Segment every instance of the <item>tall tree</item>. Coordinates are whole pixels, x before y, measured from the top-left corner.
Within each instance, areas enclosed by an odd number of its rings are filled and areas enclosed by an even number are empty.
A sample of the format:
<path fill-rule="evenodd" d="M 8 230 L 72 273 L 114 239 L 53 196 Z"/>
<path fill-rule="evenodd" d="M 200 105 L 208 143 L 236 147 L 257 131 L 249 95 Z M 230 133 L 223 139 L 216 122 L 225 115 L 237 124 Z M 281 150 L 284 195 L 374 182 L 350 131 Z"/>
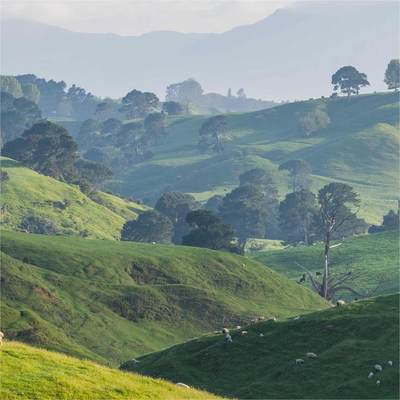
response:
<path fill-rule="evenodd" d="M 23 96 L 23 94 L 21 86 L 19 82 L 14 76 L 0 75 L 0 90 L 1 92 L 5 92 L 11 94 L 13 97 L 18 98 Z"/>
<path fill-rule="evenodd" d="M 134 118 L 139 118 L 144 117 L 148 114 L 155 111 L 159 108 L 159 100 L 157 96 L 153 93 L 149 92 L 142 92 L 135 89 L 128 93 L 122 100 L 123 107 L 122 105 L 121 111 L 124 112 L 129 119 Z"/>
<path fill-rule="evenodd" d="M 188 213 L 186 217 L 186 222 L 193 228 L 188 234 L 183 237 L 182 243 L 183 245 L 208 248 L 216 250 L 222 250 L 236 252 L 236 247 L 234 244 L 234 231 L 230 226 L 226 224 L 218 217 L 208 210 L 196 210 Z"/>
<path fill-rule="evenodd" d="M 389 89 L 393 89 L 397 92 L 400 87 L 400 60 L 398 59 L 392 59 L 389 63 L 385 72 L 385 76 L 384 81 L 387 85 Z"/>
<path fill-rule="evenodd" d="M 210 118 L 205 121 L 201 126 L 199 132 L 200 137 L 199 144 L 199 148 L 204 151 L 210 149 L 213 151 L 220 153 L 224 150 L 224 143 L 226 139 L 227 126 L 226 119 L 223 115 L 219 115 Z"/>
<path fill-rule="evenodd" d="M 147 142 L 156 144 L 160 138 L 166 135 L 165 117 L 165 113 L 152 113 L 148 114 L 144 121 L 144 126 L 146 138 L 149 141 Z"/>
<path fill-rule="evenodd" d="M 299 191 L 287 194 L 285 198 L 279 205 L 279 218 L 282 232 L 285 238 L 285 243 L 294 244 L 302 242 L 309 246 L 312 240 L 312 233 L 313 221 L 317 211 L 315 194 L 307 190 L 301 190 Z"/>
<path fill-rule="evenodd" d="M 352 94 L 359 94 L 360 88 L 366 86 L 370 85 L 367 79 L 367 75 L 358 71 L 355 67 L 351 66 L 345 66 L 336 71 L 332 78 L 332 85 L 334 85 L 334 92 L 339 90 L 349 96 Z"/>
<path fill-rule="evenodd" d="M 279 170 L 288 170 L 291 180 L 292 192 L 300 191 L 309 189 L 311 182 L 311 176 L 310 178 L 311 170 L 311 165 L 307 162 L 303 160 L 289 160 L 279 166 Z"/>
<path fill-rule="evenodd" d="M 121 232 L 121 240 L 126 241 L 147 242 L 170 243 L 173 235 L 174 228 L 172 223 L 169 218 L 154 210 L 150 210 L 140 214 L 137 220 L 128 221 L 124 225 Z"/>

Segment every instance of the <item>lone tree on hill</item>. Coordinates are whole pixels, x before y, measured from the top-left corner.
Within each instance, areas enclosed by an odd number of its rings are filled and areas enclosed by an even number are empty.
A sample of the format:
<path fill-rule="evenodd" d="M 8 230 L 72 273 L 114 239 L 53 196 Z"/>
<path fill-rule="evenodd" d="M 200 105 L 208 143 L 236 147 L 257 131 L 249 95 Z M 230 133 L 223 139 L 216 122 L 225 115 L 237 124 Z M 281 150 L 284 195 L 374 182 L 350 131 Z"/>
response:
<path fill-rule="evenodd" d="M 332 77 L 332 85 L 334 85 L 334 90 L 335 92 L 339 90 L 349 96 L 352 94 L 359 94 L 360 88 L 366 86 L 370 85 L 367 79 L 367 75 L 358 71 L 355 67 L 351 66 L 344 66 L 337 71 Z"/>
<path fill-rule="evenodd" d="M 227 130 L 227 126 L 225 116 L 220 115 L 209 118 L 205 121 L 200 128 L 199 133 L 200 137 L 199 144 L 199 149 L 205 151 L 209 149 L 216 152 L 221 153 L 224 149 L 225 134 Z"/>
<path fill-rule="evenodd" d="M 389 89 L 393 89 L 397 92 L 400 87 L 400 63 L 399 59 L 392 59 L 389 63 L 386 70 L 385 75 L 384 81 L 387 85 Z"/>

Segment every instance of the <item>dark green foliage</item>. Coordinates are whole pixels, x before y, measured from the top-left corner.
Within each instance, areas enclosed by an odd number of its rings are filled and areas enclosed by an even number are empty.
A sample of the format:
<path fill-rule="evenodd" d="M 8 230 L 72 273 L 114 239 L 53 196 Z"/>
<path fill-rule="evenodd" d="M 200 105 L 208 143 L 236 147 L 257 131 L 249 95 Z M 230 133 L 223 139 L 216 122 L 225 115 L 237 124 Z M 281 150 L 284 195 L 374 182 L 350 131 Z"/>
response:
<path fill-rule="evenodd" d="M 8 180 L 9 180 L 9 176 L 7 172 L 2 170 L 0 170 L 0 182 L 4 182 Z"/>
<path fill-rule="evenodd" d="M 208 248 L 216 250 L 222 250 L 235 252 L 236 248 L 233 243 L 234 239 L 234 230 L 228 225 L 224 224 L 221 219 L 208 210 L 196 210 L 188 213 L 186 217 L 186 222 L 193 228 L 188 235 L 184 235 L 182 242 L 183 245 Z"/>
<path fill-rule="evenodd" d="M 369 228 L 368 232 L 371 233 L 383 232 L 385 231 L 396 230 L 398 231 L 400 225 L 399 210 L 396 213 L 394 210 L 390 210 L 383 218 L 383 222 L 382 225 L 376 226 L 378 225 L 374 225 Z"/>
<path fill-rule="evenodd" d="M 224 143 L 226 139 L 225 135 L 227 130 L 226 118 L 222 115 L 217 115 L 219 116 L 212 117 L 205 121 L 201 126 L 199 132 L 200 137 L 198 146 L 201 151 L 205 151 L 210 150 L 215 152 L 220 153 L 224 150 Z"/>
<path fill-rule="evenodd" d="M 40 234 L 53 235 L 57 233 L 57 229 L 54 223 L 50 219 L 33 215 L 29 215 L 31 216 L 24 217 L 20 224 L 19 228 L 24 231 L 30 233 Z"/>
<path fill-rule="evenodd" d="M 20 161 L 25 165 L 45 175 L 51 176 L 59 180 L 69 181 L 75 178 L 76 172 L 74 164 L 77 158 L 77 145 L 66 129 L 48 121 L 37 123 L 23 133 L 22 137 L 6 143 L 3 148 L 3 155 L 14 159 Z"/>
<path fill-rule="evenodd" d="M 209 210 L 217 214 L 219 213 L 219 210 L 223 202 L 224 196 L 220 195 L 215 195 L 211 197 L 210 197 L 205 205 L 205 209 Z"/>
<path fill-rule="evenodd" d="M 156 211 L 147 211 L 140 214 L 137 220 L 128 221 L 124 225 L 121 232 L 121 240 L 127 241 L 144 242 L 170 243 L 174 232 L 174 227 L 169 218 Z"/>
<path fill-rule="evenodd" d="M 90 161 L 97 162 L 106 165 L 108 165 L 110 161 L 110 157 L 105 152 L 98 148 L 94 147 L 92 147 L 84 153 L 84 158 Z"/>
<path fill-rule="evenodd" d="M 144 123 L 145 134 L 144 138 L 145 142 L 156 144 L 160 138 L 166 135 L 165 124 L 165 113 L 151 113 L 146 116 Z"/>
<path fill-rule="evenodd" d="M 163 103 L 162 110 L 169 115 L 173 116 L 174 115 L 182 115 L 186 113 L 187 111 L 186 107 L 181 104 L 181 103 L 174 101 L 168 101 Z"/>
<path fill-rule="evenodd" d="M 79 182 L 80 186 L 84 181 L 96 187 L 97 188 L 101 188 L 104 182 L 112 177 L 112 171 L 106 166 L 98 162 L 90 161 L 79 159 L 75 164 L 79 177 Z"/>
<path fill-rule="evenodd" d="M 392 59 L 389 63 L 385 72 L 385 76 L 384 81 L 387 85 L 389 90 L 390 89 L 394 89 L 396 92 L 400 87 L 400 60 L 398 59 Z"/>
<path fill-rule="evenodd" d="M 355 67 L 351 66 L 345 66 L 336 71 L 332 78 L 332 85 L 334 85 L 334 90 L 335 92 L 339 90 L 349 96 L 353 94 L 359 94 L 360 88 L 366 86 L 370 85 L 367 79 L 367 75 L 358 71 Z"/>
<path fill-rule="evenodd" d="M 155 206 L 155 209 L 170 219 L 174 226 L 174 232 L 173 243 L 180 244 L 184 235 L 188 233 L 189 229 L 189 226 L 186 222 L 186 217 L 189 212 L 194 210 L 200 208 L 200 204 L 191 195 L 177 192 L 166 192 L 160 197 Z"/>
<path fill-rule="evenodd" d="M 279 220 L 283 237 L 286 243 L 293 244 L 302 242 L 308 245 L 312 240 L 312 227 L 313 221 L 317 212 L 316 201 L 315 195 L 311 192 L 307 190 L 301 190 L 299 191 L 287 194 L 284 200 L 280 203 L 279 210 Z"/>
<path fill-rule="evenodd" d="M 276 178 L 272 173 L 267 170 L 260 168 L 255 168 L 245 172 L 239 176 L 240 187 L 241 186 L 250 184 L 255 186 L 262 191 L 268 198 L 273 199 L 277 199 L 278 191 L 276 185 Z"/>
<path fill-rule="evenodd" d="M 125 113 L 128 119 L 135 118 L 144 117 L 148 114 L 155 111 L 159 106 L 159 100 L 157 96 L 153 93 L 147 92 L 142 92 L 135 89 L 127 94 L 122 100 L 122 105 L 121 112 Z"/>
<path fill-rule="evenodd" d="M 311 165 L 307 161 L 301 160 L 289 160 L 279 166 L 279 170 L 287 170 L 291 178 L 292 184 L 292 192 L 309 189 L 311 182 Z"/>

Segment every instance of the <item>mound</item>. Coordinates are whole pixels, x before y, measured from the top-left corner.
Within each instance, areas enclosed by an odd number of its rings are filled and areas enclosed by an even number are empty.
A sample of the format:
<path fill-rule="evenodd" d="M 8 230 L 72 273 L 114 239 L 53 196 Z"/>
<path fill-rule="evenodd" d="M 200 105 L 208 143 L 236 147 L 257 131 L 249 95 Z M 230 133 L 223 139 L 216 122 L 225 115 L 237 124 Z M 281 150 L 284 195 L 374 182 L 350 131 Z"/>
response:
<path fill-rule="evenodd" d="M 393 399 L 399 397 L 398 375 L 399 369 L 398 339 L 399 335 L 399 295 L 390 295 L 357 302 L 341 307 L 302 316 L 298 319 L 275 322 L 271 321 L 258 323 L 244 328 L 249 332 L 243 337 L 238 330 L 232 333 L 233 343 L 225 344 L 222 335 L 202 337 L 157 353 L 147 355 L 139 359 L 139 363 L 134 367 L 130 362 L 123 364 L 121 368 L 175 381 L 183 381 L 218 394 L 249 399 L 379 399 Z M 374 368 L 375 363 L 383 366 L 383 371 L 368 379 L 368 375 Z M 318 358 L 307 358 L 306 352 L 314 352 Z M 304 364 L 295 364 L 298 358 L 304 359 Z M 379 387 L 376 383 L 377 379 L 381 382 Z M 388 361 L 392 361 L 393 366 L 388 365 Z"/>
<path fill-rule="evenodd" d="M 121 228 L 127 219 L 135 219 L 140 212 L 147 208 L 136 203 L 119 198 L 106 193 L 97 192 L 92 199 L 81 192 L 77 186 L 64 183 L 43 175 L 23 166 L 14 160 L 1 158 L 1 170 L 8 174 L 8 179 L 2 181 L 1 210 L 1 223 L 4 228 L 23 230 L 21 223 L 26 217 L 35 216 L 38 221 L 44 221 L 51 226 L 52 233 L 67 235 L 78 235 L 88 237 L 111 239 L 119 238 Z"/>
<path fill-rule="evenodd" d="M 374 291 L 374 295 L 395 293 L 399 291 L 400 274 L 399 269 L 399 237 L 398 232 L 392 231 L 349 238 L 345 239 L 341 245 L 331 250 L 332 273 L 341 273 L 351 270 L 357 277 L 354 282 L 354 288 L 364 293 Z M 323 246 L 319 244 L 311 247 L 302 246 L 287 248 L 283 250 L 269 251 L 254 253 L 253 258 L 280 273 L 285 275 L 292 279 L 298 280 L 304 271 L 297 265 L 299 264 L 305 267 L 311 272 L 322 271 L 323 261 Z M 356 296 L 343 290 L 341 297 L 350 299 Z"/>
<path fill-rule="evenodd" d="M 163 348 L 220 327 L 227 323 L 242 323 L 260 315 L 283 317 L 324 308 L 328 305 L 315 294 L 256 262 L 236 255 L 204 249 L 100 240 L 4 232 L 1 240 L 3 293 L 2 327 L 11 338 L 102 361 L 108 360 L 118 363 L 123 359 Z"/>
<path fill-rule="evenodd" d="M 83 399 L 89 400 L 94 399 L 133 399 L 137 400 L 146 399 L 162 400 L 197 399 L 217 399 L 217 397 L 207 393 L 180 387 L 164 381 L 126 373 L 101 366 L 89 361 L 85 361 L 41 349 L 35 349 L 29 346 L 16 342 L 7 342 L 0 348 L 1 358 L 1 370 L 0 375 L 1 379 L 0 396 L 3 400 L 26 399 L 56 399 L 60 400 Z"/>

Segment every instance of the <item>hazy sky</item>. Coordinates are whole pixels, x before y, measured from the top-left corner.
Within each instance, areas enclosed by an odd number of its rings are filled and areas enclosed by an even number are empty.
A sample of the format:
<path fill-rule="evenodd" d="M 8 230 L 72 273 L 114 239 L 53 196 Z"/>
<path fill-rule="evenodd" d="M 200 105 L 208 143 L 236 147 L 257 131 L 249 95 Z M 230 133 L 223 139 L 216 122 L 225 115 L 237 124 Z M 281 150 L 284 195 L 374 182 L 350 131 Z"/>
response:
<path fill-rule="evenodd" d="M 183 0 L 177 1 L 163 0 L 23 0 L 1 0 L 2 18 L 17 18 L 30 19 L 66 28 L 74 31 L 89 32 L 110 32 L 122 35 L 136 35 L 155 30 L 171 30 L 185 32 L 222 32 L 239 25 L 243 25 L 255 22 L 271 14 L 278 8 L 284 7 L 294 2 L 294 0 Z"/>

